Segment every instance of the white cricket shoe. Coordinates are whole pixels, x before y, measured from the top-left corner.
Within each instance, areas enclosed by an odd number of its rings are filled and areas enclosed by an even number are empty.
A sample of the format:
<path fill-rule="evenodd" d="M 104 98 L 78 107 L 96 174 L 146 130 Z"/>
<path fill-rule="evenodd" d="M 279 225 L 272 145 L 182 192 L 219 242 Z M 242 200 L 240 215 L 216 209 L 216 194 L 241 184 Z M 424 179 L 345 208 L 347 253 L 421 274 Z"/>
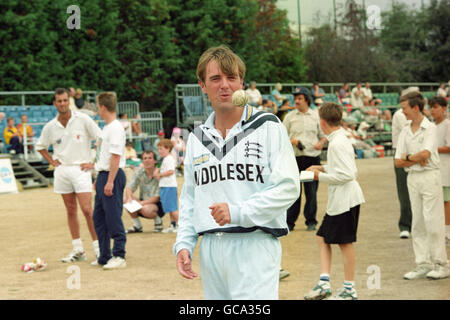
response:
<path fill-rule="evenodd" d="M 80 250 L 77 250 L 73 249 L 69 254 L 69 255 L 61 259 L 61 261 L 65 263 L 69 263 L 79 261 L 85 261 L 86 259 L 86 255 L 84 251 Z"/>
<path fill-rule="evenodd" d="M 425 278 L 425 277 L 429 272 L 433 270 L 432 266 L 427 264 L 421 264 L 423 265 L 418 265 L 415 269 L 407 273 L 402 277 L 407 280 L 412 280 L 421 278 Z"/>
<path fill-rule="evenodd" d="M 105 270 L 108 270 L 124 268 L 126 267 L 126 262 L 124 258 L 118 257 L 112 257 L 107 263 L 107 264 L 103 266 L 104 271 Z"/>
<path fill-rule="evenodd" d="M 177 233 L 177 227 L 173 227 L 173 225 L 170 225 L 169 227 L 163 230 L 162 229 L 162 233 Z"/>
<path fill-rule="evenodd" d="M 443 279 L 449 277 L 450 277 L 450 269 L 448 265 L 443 266 L 441 265 L 436 265 L 434 270 L 433 270 L 426 274 L 427 279 L 428 278 L 437 280 L 438 279 Z"/>
<path fill-rule="evenodd" d="M 406 239 L 410 238 L 410 232 L 405 230 L 403 231 L 401 231 L 400 234 L 400 238 L 402 239 Z"/>

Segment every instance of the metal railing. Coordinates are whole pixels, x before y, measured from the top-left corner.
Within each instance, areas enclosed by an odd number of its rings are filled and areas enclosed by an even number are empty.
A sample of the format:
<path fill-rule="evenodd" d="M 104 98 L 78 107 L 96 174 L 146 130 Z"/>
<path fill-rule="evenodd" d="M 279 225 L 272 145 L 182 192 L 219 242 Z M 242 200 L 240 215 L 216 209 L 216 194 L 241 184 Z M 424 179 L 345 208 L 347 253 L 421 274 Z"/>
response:
<path fill-rule="evenodd" d="M 54 91 L 0 91 L 0 96 L 16 96 L 20 97 L 21 104 L 19 105 L 23 106 L 27 106 L 26 99 L 27 96 L 48 95 L 52 96 L 54 95 Z M 83 96 L 85 97 L 85 101 L 88 102 L 94 102 L 95 104 L 95 98 L 99 92 L 91 90 L 85 90 L 87 91 L 83 91 Z"/>

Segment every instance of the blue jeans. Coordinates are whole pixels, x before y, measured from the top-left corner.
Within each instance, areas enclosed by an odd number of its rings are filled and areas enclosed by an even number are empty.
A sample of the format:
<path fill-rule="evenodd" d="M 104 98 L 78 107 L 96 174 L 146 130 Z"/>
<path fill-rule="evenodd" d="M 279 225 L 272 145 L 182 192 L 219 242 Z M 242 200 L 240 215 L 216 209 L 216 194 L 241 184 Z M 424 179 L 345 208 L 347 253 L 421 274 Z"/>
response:
<path fill-rule="evenodd" d="M 126 235 L 124 226 L 122 221 L 123 201 L 123 194 L 126 182 L 126 177 L 123 170 L 119 169 L 114 181 L 113 194 L 110 198 L 104 194 L 104 189 L 110 172 L 104 171 L 99 172 L 96 183 L 96 192 L 93 219 L 95 229 L 98 238 L 100 250 L 100 256 L 98 259 L 98 264 L 105 265 L 112 256 L 117 257 L 125 258 L 125 253 Z M 110 239 L 114 239 L 113 249 L 111 254 L 111 248 Z"/>

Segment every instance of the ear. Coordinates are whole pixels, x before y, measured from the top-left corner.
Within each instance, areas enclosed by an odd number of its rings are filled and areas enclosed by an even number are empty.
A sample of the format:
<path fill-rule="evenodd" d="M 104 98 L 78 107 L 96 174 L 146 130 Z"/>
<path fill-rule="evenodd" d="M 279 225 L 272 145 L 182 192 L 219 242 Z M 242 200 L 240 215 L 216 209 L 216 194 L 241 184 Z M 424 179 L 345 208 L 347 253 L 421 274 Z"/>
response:
<path fill-rule="evenodd" d="M 203 93 L 205 94 L 207 93 L 206 90 L 206 86 L 203 81 L 198 80 L 198 84 L 199 84 Z"/>

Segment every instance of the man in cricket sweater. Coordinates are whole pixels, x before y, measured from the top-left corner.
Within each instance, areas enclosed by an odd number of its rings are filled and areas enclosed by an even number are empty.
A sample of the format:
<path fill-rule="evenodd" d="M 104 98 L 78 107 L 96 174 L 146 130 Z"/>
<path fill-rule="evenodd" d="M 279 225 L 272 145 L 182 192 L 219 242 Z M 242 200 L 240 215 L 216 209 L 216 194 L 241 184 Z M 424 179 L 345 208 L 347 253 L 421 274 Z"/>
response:
<path fill-rule="evenodd" d="M 277 117 L 271 114 L 256 111 L 249 106 L 237 106 L 232 103 L 233 92 L 241 89 L 245 74 L 245 66 L 241 59 L 227 47 L 219 46 L 206 50 L 198 61 L 197 74 L 202 91 L 209 96 L 214 111 L 203 125 L 198 126 L 189 136 L 184 165 L 184 184 L 180 197 L 179 227 L 174 248 L 179 273 L 185 278 L 194 279 L 198 274 L 191 268 L 192 255 L 199 237 L 203 236 L 200 247 L 200 266 L 205 299 L 278 299 L 278 287 L 281 258 L 281 246 L 279 238 L 289 233 L 286 221 L 286 211 L 296 199 L 300 190 L 299 175 L 295 158 L 286 130 Z"/>

